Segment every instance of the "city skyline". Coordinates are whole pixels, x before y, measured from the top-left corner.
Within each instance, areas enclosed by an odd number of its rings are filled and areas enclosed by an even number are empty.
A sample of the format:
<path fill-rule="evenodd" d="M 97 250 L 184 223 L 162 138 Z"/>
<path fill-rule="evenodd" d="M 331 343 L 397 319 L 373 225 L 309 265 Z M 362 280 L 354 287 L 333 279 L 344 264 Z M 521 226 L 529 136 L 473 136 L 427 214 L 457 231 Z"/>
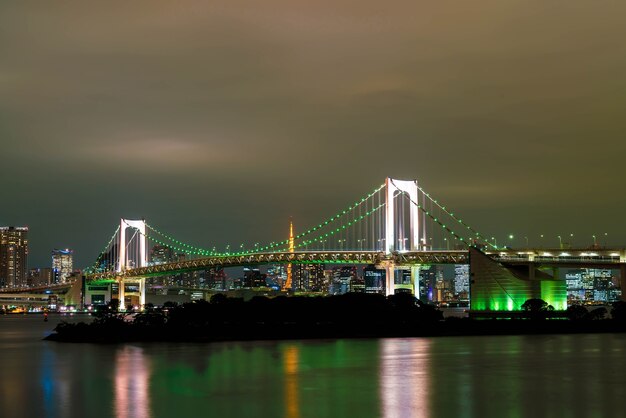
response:
<path fill-rule="evenodd" d="M 3 155 L 0 173 L 5 180 L 0 225 L 28 226 L 32 266 L 44 265 L 52 248 L 75 248 L 75 265 L 83 267 L 93 261 L 120 218 L 144 218 L 198 245 L 254 243 L 262 237 L 285 238 L 289 217 L 301 232 L 382 182 L 385 176 L 413 179 L 487 235 L 506 241 L 512 233 L 518 246 L 543 235 L 556 246 L 558 236 L 574 234 L 577 245 L 590 245 L 595 234 L 602 243 L 623 246 L 626 229 L 620 219 L 626 203 L 616 171 L 626 150 L 621 135 L 626 126 L 620 112 L 624 103 L 622 73 L 626 66 L 622 3 L 599 7 L 579 0 L 564 8 L 537 2 L 510 5 L 494 1 L 468 5 L 446 2 L 430 5 L 399 2 L 390 7 L 374 3 L 325 2 L 307 6 L 283 3 L 209 5 L 193 1 L 180 3 L 144 2 L 86 5 L 78 2 L 61 5 L 20 3 L 0 6 L 0 23 L 6 32 L 0 47 L 0 148 Z"/>

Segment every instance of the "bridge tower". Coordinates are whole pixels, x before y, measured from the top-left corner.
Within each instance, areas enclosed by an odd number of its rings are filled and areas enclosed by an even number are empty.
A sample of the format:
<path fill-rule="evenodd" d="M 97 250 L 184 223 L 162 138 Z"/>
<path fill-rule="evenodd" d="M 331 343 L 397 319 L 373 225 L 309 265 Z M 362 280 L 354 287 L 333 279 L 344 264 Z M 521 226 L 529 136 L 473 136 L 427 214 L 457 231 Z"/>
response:
<path fill-rule="evenodd" d="M 139 245 L 139 253 L 134 267 L 147 267 L 147 246 L 146 225 L 145 220 L 131 220 L 122 218 L 120 222 L 119 239 L 118 245 L 119 251 L 119 258 L 116 270 L 120 275 L 119 282 L 119 290 L 118 297 L 121 310 L 124 310 L 125 288 L 126 281 L 123 276 L 124 271 L 128 268 L 128 258 L 129 252 L 127 248 L 126 236 L 126 232 L 129 227 L 139 232 L 137 237 Z M 142 309 L 145 304 L 145 278 L 140 278 L 138 281 L 139 304 Z"/>
<path fill-rule="evenodd" d="M 293 267 L 290 262 L 287 266 L 287 281 L 282 288 L 288 291 L 292 289 L 293 281 L 292 283 Z M 289 246 L 289 252 L 292 253 L 295 251 L 295 247 L 293 229 L 293 223 L 294 222 L 290 221 L 290 225 Z"/>
<path fill-rule="evenodd" d="M 385 252 L 389 256 L 398 251 L 418 251 L 423 248 L 426 242 L 425 234 L 420 236 L 421 231 L 419 219 L 419 209 L 417 205 L 419 204 L 418 185 L 416 180 L 399 180 L 388 177 L 385 182 L 386 194 L 385 217 Z M 395 216 L 395 200 L 397 196 L 407 194 L 410 201 L 409 210 L 409 233 L 407 239 L 409 242 L 408 248 L 402 239 L 403 245 L 396 246 L 396 238 L 395 233 L 397 229 L 397 220 Z M 395 279 L 395 273 L 396 267 L 393 262 L 388 262 L 384 264 L 386 272 L 386 295 L 394 294 L 396 288 Z M 399 285 L 398 288 L 404 288 L 411 291 L 415 296 L 419 298 L 419 266 L 411 266 L 411 285 Z"/>

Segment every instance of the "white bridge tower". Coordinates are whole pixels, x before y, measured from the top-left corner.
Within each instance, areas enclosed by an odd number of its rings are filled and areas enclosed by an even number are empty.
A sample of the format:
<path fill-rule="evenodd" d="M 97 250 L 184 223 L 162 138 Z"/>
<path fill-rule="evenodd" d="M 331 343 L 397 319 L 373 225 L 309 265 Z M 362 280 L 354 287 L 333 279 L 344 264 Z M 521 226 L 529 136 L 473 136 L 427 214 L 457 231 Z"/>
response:
<path fill-rule="evenodd" d="M 419 209 L 417 205 L 419 204 L 418 187 L 416 180 L 401 180 L 393 179 L 388 177 L 385 182 L 386 192 L 385 223 L 385 254 L 390 255 L 395 252 L 406 251 L 418 251 L 423 248 L 426 241 L 425 236 L 420 236 Z M 403 288 L 411 291 L 415 296 L 419 298 L 419 266 L 411 266 L 411 284 L 395 284 L 395 276 L 396 264 L 387 261 L 384 265 L 386 272 L 386 295 L 394 294 L 396 288 Z M 395 216 L 395 199 L 403 194 L 407 195 L 410 201 L 409 208 L 409 233 L 407 238 L 403 238 L 400 242 L 403 245 L 398 245 L 395 234 L 398 221 Z M 408 247 L 404 243 L 404 239 L 409 240 Z M 404 204 L 401 200 L 400 204 Z"/>
<path fill-rule="evenodd" d="M 118 298 L 119 298 L 119 309 L 123 311 L 126 307 L 124 303 L 126 294 L 125 287 L 127 281 L 123 275 L 125 271 L 129 266 L 129 259 L 128 261 L 129 252 L 127 248 L 126 235 L 127 228 L 131 228 L 138 232 L 137 238 L 139 245 L 139 251 L 137 255 L 132 268 L 147 266 L 147 246 L 146 225 L 145 220 L 131 220 L 122 218 L 120 223 L 119 238 L 119 259 L 117 263 L 116 270 L 120 274 L 118 282 L 119 288 Z M 137 284 L 137 292 L 132 292 L 132 294 L 139 296 L 139 304 L 141 309 L 145 304 L 145 278 L 132 280 L 132 282 Z"/>

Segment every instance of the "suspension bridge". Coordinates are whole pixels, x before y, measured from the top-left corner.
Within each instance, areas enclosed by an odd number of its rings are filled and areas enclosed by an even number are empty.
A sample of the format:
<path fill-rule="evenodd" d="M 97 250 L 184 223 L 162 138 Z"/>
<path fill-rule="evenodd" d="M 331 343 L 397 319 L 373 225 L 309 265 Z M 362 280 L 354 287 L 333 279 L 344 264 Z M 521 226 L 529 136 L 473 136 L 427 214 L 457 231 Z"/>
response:
<path fill-rule="evenodd" d="M 422 266 L 436 264 L 471 264 L 470 249 L 477 248 L 501 267 L 510 269 L 515 276 L 521 267 L 526 269 L 525 280 L 546 279 L 538 269 L 565 267 L 595 267 L 620 269 L 624 278 L 626 274 L 626 249 L 551 249 L 530 249 L 516 250 L 498 246 L 494 238 L 490 239 L 468 224 L 418 185 L 418 181 L 387 178 L 385 182 L 350 205 L 303 232 L 294 234 L 292 225 L 289 237 L 282 240 L 240 246 L 234 251 L 228 246 L 221 252 L 216 245 L 200 246 L 182 241 L 143 220 L 122 219 L 93 264 L 84 271 L 86 282 L 94 284 L 118 283 L 118 298 L 123 304 L 130 282 L 133 295 L 138 297 L 140 306 L 145 304 L 146 279 L 192 271 L 264 264 L 282 264 L 287 266 L 287 276 L 281 287 L 289 292 L 293 287 L 291 266 L 299 264 L 351 264 L 372 265 L 385 271 L 385 293 L 389 295 L 401 289 L 419 296 L 419 271 Z M 496 292 L 503 293 L 506 300 L 515 299 L 502 283 L 507 281 L 506 275 L 495 279 Z M 410 283 L 397 281 L 396 274 L 400 270 L 410 270 Z M 486 299 L 495 298 L 487 291 Z M 555 272 L 551 279 L 557 280 Z"/>

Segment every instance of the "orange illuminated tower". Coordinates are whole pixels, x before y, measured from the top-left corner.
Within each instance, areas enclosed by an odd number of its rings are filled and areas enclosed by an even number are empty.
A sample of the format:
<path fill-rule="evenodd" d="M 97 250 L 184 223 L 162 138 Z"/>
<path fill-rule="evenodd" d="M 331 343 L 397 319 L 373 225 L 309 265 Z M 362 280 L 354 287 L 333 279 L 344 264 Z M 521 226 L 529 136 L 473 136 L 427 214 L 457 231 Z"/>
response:
<path fill-rule="evenodd" d="M 284 286 L 285 291 L 286 290 L 290 290 L 292 287 L 292 265 L 290 262 L 287 266 L 287 280 Z M 290 221 L 290 225 L 289 246 L 289 252 L 292 253 L 295 251 L 294 241 L 293 228 L 293 223 L 294 222 Z"/>

